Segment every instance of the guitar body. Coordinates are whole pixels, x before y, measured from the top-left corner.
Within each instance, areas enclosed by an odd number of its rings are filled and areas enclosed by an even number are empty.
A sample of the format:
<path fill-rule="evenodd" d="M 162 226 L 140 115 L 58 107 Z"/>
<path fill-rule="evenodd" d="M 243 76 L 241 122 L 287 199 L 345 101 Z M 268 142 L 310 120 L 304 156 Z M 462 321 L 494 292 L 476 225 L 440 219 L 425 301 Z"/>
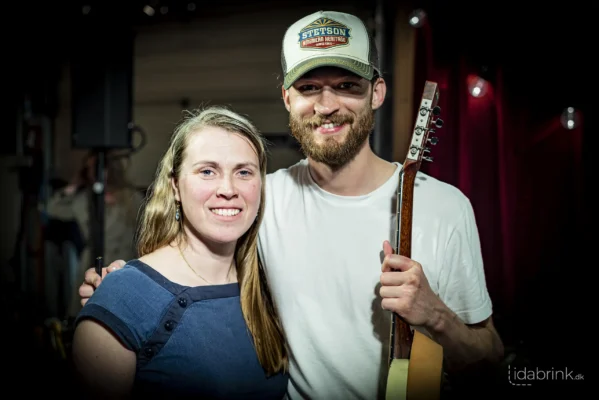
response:
<path fill-rule="evenodd" d="M 386 391 L 386 400 L 439 400 L 441 395 L 443 368 L 443 348 L 429 337 L 417 330 L 412 331 L 408 323 L 395 313 L 392 318 L 389 368 Z M 437 138 L 429 138 L 429 133 L 435 131 L 429 127 L 434 123 L 439 129 L 443 122 L 439 119 L 433 120 L 433 115 L 437 115 L 441 112 L 437 105 L 439 93 L 436 83 L 427 80 L 417 116 L 408 153 L 400 174 L 397 197 L 397 225 L 395 243 L 395 253 L 411 258 L 412 217 L 414 182 L 422 160 L 433 161 L 425 155 L 430 149 L 424 146 L 428 143 L 437 144 Z"/>
<path fill-rule="evenodd" d="M 410 366 L 408 372 L 408 394 L 407 399 L 439 399 L 442 384 L 443 364 L 443 349 L 439 344 L 420 332 L 415 330 L 410 360 Z"/>
<path fill-rule="evenodd" d="M 443 350 L 441 346 L 427 336 L 418 331 L 414 331 L 411 353 L 411 357 L 408 359 L 396 358 L 392 360 L 389 369 L 386 396 L 387 400 L 399 399 L 406 400 L 419 399 L 423 400 L 428 399 L 439 399 L 442 382 L 442 376 Z"/>
<path fill-rule="evenodd" d="M 408 379 L 410 360 L 408 359 L 395 358 L 391 362 L 388 373 L 388 379 L 386 389 L 386 400 L 403 400 L 407 399 L 408 387 Z"/>

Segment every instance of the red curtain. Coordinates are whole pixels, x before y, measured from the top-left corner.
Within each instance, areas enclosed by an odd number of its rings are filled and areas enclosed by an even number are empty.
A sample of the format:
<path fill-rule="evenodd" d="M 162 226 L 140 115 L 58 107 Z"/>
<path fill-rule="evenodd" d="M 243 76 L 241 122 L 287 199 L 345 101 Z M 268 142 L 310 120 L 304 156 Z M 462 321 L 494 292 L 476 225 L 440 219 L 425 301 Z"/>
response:
<path fill-rule="evenodd" d="M 445 124 L 433 134 L 439 138 L 439 143 L 431 148 L 432 163 L 423 162 L 422 171 L 460 188 L 472 202 L 479 228 L 488 287 L 494 304 L 494 319 L 506 343 L 533 342 L 544 348 L 549 341 L 538 340 L 547 335 L 547 324 L 556 323 L 568 309 L 567 303 L 576 293 L 575 289 L 565 287 L 564 280 L 571 269 L 572 255 L 583 253 L 578 246 L 582 233 L 581 224 L 585 217 L 582 213 L 582 114 L 577 128 L 568 131 L 560 122 L 561 109 L 549 109 L 545 112 L 535 112 L 531 106 L 535 96 L 518 85 L 524 80 L 514 79 L 518 71 L 505 74 L 502 65 L 493 65 L 488 71 L 489 89 L 484 96 L 476 98 L 468 91 L 467 78 L 480 72 L 479 66 L 471 62 L 472 58 L 456 54 L 453 62 L 436 63 L 433 41 L 434 29 L 428 24 L 418 29 L 415 87 L 415 106 L 419 105 L 425 80 L 437 81 L 440 87 L 441 118 Z"/>

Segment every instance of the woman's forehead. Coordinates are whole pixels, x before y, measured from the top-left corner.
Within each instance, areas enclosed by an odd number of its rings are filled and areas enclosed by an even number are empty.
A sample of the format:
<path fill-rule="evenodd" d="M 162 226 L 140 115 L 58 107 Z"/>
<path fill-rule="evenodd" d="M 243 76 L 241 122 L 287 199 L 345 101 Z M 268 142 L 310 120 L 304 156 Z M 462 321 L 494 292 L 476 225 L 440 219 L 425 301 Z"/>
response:
<path fill-rule="evenodd" d="M 240 133 L 228 131 L 222 128 L 214 127 L 208 127 L 196 132 L 190 136 L 187 146 L 185 158 L 192 162 L 196 162 L 200 159 L 211 157 L 213 162 L 227 162 L 240 163 L 249 162 L 256 163 L 258 157 L 255 147 L 247 137 Z"/>

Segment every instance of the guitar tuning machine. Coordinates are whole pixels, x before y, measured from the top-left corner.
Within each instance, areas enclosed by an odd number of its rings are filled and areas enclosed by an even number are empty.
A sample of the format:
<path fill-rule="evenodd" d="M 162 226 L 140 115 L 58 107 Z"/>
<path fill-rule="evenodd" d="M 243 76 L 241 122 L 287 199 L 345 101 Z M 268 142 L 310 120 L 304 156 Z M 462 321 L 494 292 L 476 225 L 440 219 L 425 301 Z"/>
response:
<path fill-rule="evenodd" d="M 425 155 L 428 154 L 430 152 L 430 148 L 426 147 L 423 148 L 415 146 L 411 146 L 410 151 L 411 154 L 415 156 L 418 151 L 422 151 L 423 152 L 423 156 L 422 159 L 429 162 L 433 162 L 433 157 Z"/>
<path fill-rule="evenodd" d="M 423 150 L 423 155 L 422 159 L 429 162 L 433 162 L 433 158 L 434 157 L 426 155 L 431 152 L 430 148 L 426 147 Z"/>
<path fill-rule="evenodd" d="M 438 106 L 433 107 L 435 108 L 421 107 L 419 112 L 421 116 L 426 116 L 429 112 L 433 114 L 437 118 L 431 122 L 434 123 L 437 128 L 441 128 L 442 127 L 444 122 L 442 119 L 438 118 L 438 116 L 441 112 L 441 108 Z"/>
<path fill-rule="evenodd" d="M 431 144 L 431 145 L 435 145 L 438 143 L 439 139 L 436 137 L 429 137 L 428 139 L 427 137 L 427 142 Z M 430 132 L 435 132 L 433 131 L 432 131 Z"/>
<path fill-rule="evenodd" d="M 424 117 L 427 113 L 432 112 L 433 115 L 436 116 L 440 115 L 441 112 L 441 108 L 439 106 L 435 106 L 435 107 L 431 109 L 427 107 L 421 107 L 420 110 L 420 114 Z"/>

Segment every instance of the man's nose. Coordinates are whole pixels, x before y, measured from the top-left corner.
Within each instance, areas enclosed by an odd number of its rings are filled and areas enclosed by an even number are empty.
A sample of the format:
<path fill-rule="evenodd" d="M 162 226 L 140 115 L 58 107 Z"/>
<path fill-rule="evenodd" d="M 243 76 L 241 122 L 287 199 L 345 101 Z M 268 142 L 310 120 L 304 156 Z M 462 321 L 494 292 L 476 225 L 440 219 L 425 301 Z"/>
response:
<path fill-rule="evenodd" d="M 340 107 L 339 100 L 336 94 L 329 89 L 324 89 L 314 105 L 314 110 L 318 113 L 324 115 L 329 115 L 333 114 L 338 111 Z"/>

